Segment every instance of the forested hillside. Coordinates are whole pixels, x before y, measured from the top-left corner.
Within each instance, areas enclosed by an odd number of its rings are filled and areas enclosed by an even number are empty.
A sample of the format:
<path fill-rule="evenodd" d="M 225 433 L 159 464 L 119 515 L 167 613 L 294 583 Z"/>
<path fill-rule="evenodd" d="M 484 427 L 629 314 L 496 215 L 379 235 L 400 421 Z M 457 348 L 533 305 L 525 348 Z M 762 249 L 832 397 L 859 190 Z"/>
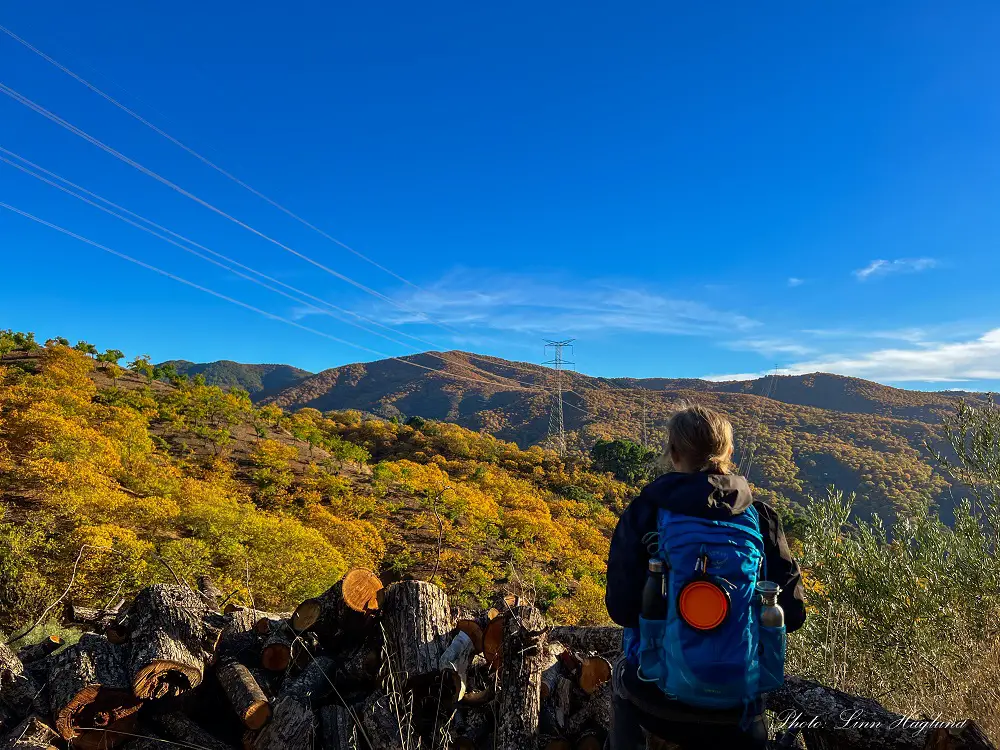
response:
<path fill-rule="evenodd" d="M 454 603 L 484 607 L 500 592 L 517 592 L 540 606 L 551 623 L 606 622 L 603 598 L 609 536 L 619 513 L 638 488 L 601 471 L 610 468 L 632 483 L 644 478 L 634 463 L 615 465 L 615 450 L 561 457 L 536 445 L 527 449 L 458 425 L 415 417 L 402 422 L 347 409 L 285 411 L 272 404 L 254 404 L 245 390 L 220 388 L 139 357 L 122 368 L 121 352 L 58 339 L 39 346 L 30 335 L 0 331 L 0 630 L 10 631 L 40 619 L 39 635 L 59 626 L 57 602 L 100 608 L 153 582 L 187 582 L 209 574 L 229 600 L 281 612 L 323 591 L 352 566 L 375 570 L 386 583 L 412 575 L 442 584 Z M 681 395 L 721 404 L 743 426 L 752 426 L 757 405 L 767 429 L 756 466 L 811 454 L 830 462 L 834 450 L 885 473 L 906 471 L 922 457 L 903 435 L 946 437 L 960 463 L 951 471 L 976 493 L 977 505 L 959 502 L 950 528 L 928 507 L 926 490 L 952 481 L 921 461 L 900 501 L 912 511 L 890 525 L 850 520 L 854 506 L 873 505 L 869 498 L 822 492 L 812 497 L 789 530 L 793 552 L 803 565 L 808 615 L 806 626 L 788 640 L 791 672 L 876 699 L 902 713 L 976 717 L 993 733 L 1000 731 L 995 673 L 1000 667 L 1000 564 L 995 553 L 998 537 L 996 434 L 1000 413 L 990 402 L 948 413 L 946 425 L 863 413 L 838 413 L 705 386 L 649 397 L 650 412 L 659 415 Z M 450 404 L 478 398 L 494 402 L 494 418 L 525 404 L 543 409 L 546 398 L 503 379 L 502 363 L 489 363 L 496 373 L 456 361 L 448 367 L 467 377 L 493 377 L 498 385 L 474 384 L 480 394 L 436 374 L 417 379 L 379 364 L 341 368 L 331 378 L 355 383 L 357 394 L 421 389 Z M 621 434 L 635 417 L 627 408 L 631 394 L 587 384 L 574 375 L 572 385 L 603 418 L 576 430 L 577 435 Z M 769 490 L 787 521 L 793 521 L 777 490 Z"/>
<path fill-rule="evenodd" d="M 696 380 L 644 379 L 602 379 L 566 371 L 565 419 L 570 450 L 583 455 L 601 438 L 627 438 L 641 442 L 645 420 L 647 445 L 656 449 L 663 441 L 665 424 L 672 410 L 682 401 L 695 400 L 724 410 L 736 427 L 738 457 L 753 455 L 752 481 L 766 497 L 802 504 L 831 485 L 863 496 L 855 510 L 865 516 L 876 510 L 888 518 L 931 497 L 950 518 L 956 490 L 948 477 L 935 471 L 931 449 L 942 448 L 941 417 L 953 411 L 962 394 L 907 391 L 853 378 L 824 374 L 721 383 Z M 483 431 L 526 448 L 546 441 L 556 375 L 550 368 L 461 352 L 444 352 L 331 368 L 260 400 L 287 409 L 354 409 L 388 418 L 415 416 L 450 421 L 475 431 Z"/>
<path fill-rule="evenodd" d="M 174 574 L 187 578 L 208 571 L 228 590 L 250 590 L 258 606 L 280 609 L 324 590 L 350 567 L 378 568 L 391 578 L 416 574 L 445 584 L 459 601 L 482 604 L 502 587 L 531 590 L 541 604 L 568 619 L 603 620 L 603 575 L 609 533 L 630 491 L 623 483 L 588 470 L 588 461 L 565 460 L 538 447 L 529 450 L 446 423 L 397 424 L 351 411 L 286 413 L 274 406 L 255 406 L 244 389 L 222 389 L 137 358 L 126 370 L 110 357 L 52 341 L 43 349 L 30 344 L 0 360 L 0 626 L 11 624 L 55 597 L 80 549 L 86 548 L 75 582 L 77 597 L 96 602 Z"/>

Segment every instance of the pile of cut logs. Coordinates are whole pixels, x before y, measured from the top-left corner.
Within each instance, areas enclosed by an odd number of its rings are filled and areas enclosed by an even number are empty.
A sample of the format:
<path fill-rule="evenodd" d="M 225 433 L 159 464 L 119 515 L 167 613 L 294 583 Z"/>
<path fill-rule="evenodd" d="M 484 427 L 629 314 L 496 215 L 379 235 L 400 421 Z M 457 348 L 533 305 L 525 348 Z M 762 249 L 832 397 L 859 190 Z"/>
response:
<path fill-rule="evenodd" d="M 385 587 L 372 572 L 356 569 L 319 597 L 304 601 L 292 613 L 272 613 L 230 605 L 220 607 L 220 592 L 205 578 L 195 588 L 158 583 L 141 591 L 130 604 L 103 610 L 68 605 L 65 620 L 88 631 L 74 645 L 63 648 L 56 637 L 16 652 L 0 643 L 0 750 L 60 747 L 141 750 L 179 745 L 194 748 L 250 748 L 260 750 L 462 748 L 542 748 L 600 750 L 610 722 L 610 663 L 605 655 L 620 648 L 615 629 L 548 628 L 539 612 L 514 597 L 501 598 L 488 613 L 471 613 L 452 608 L 444 591 L 432 584 L 411 579 Z"/>
<path fill-rule="evenodd" d="M 163 750 L 176 746 L 201 750 L 402 750 L 452 748 L 460 750 L 601 750 L 610 727 L 611 662 L 620 651 L 620 629 L 609 627 L 548 627 L 537 609 L 509 595 L 487 612 L 473 613 L 451 607 L 446 593 L 433 584 L 409 579 L 385 587 L 373 573 L 357 568 L 319 597 L 304 601 L 292 613 L 272 613 L 224 604 L 220 592 L 204 577 L 197 586 L 157 584 L 142 590 L 129 605 L 100 610 L 69 605 L 65 619 L 89 631 L 67 648 L 55 637 L 15 652 L 0 642 L 0 750 L 41 750 L 64 747 Z M 803 735 L 809 748 L 993 748 L 971 722 L 962 732 L 899 733 L 862 731 L 853 735 L 810 727 Z M 854 710 L 862 699 L 791 678 L 785 690 L 773 695 L 775 708 L 809 713 Z M 861 707 L 887 723 L 894 717 L 870 700 Z"/>

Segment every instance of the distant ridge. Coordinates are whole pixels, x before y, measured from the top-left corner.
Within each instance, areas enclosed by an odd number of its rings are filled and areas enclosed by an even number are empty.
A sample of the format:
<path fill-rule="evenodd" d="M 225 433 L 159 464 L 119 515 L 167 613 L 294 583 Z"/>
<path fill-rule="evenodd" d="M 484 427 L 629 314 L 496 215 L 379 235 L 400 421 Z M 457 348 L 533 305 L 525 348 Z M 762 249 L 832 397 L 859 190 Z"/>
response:
<path fill-rule="evenodd" d="M 256 402 L 295 385 L 313 373 L 289 365 L 279 364 L 245 364 L 224 360 L 207 363 L 195 363 L 184 360 L 172 360 L 161 364 L 172 364 L 179 373 L 193 377 L 201 374 L 208 383 L 227 388 L 237 387 L 245 389 Z"/>
<path fill-rule="evenodd" d="M 731 382 L 661 378 L 599 378 L 568 370 L 564 375 L 565 421 L 571 448 L 586 452 L 599 438 L 628 438 L 641 441 L 644 407 L 648 446 L 662 446 L 668 417 L 680 403 L 695 401 L 720 409 L 732 419 L 737 435 L 737 461 L 754 457 L 751 478 L 761 497 L 778 503 L 783 499 L 803 504 L 833 484 L 862 498 L 856 507 L 862 513 L 877 511 L 889 518 L 902 508 L 914 508 L 928 500 L 941 504 L 947 518 L 956 491 L 948 478 L 939 473 L 929 447 L 943 448 L 942 419 L 964 398 L 981 399 L 982 394 L 907 391 L 856 378 L 822 373 Z M 185 365 L 184 372 L 201 372 L 209 383 L 246 387 L 257 403 L 270 403 L 292 410 L 308 407 L 322 411 L 353 409 L 387 418 L 416 416 L 449 421 L 529 447 L 546 441 L 555 375 L 548 367 L 452 350 L 346 365 L 312 374 L 282 365 L 242 365 L 230 362 Z M 407 360 L 433 370 L 410 366 Z"/>

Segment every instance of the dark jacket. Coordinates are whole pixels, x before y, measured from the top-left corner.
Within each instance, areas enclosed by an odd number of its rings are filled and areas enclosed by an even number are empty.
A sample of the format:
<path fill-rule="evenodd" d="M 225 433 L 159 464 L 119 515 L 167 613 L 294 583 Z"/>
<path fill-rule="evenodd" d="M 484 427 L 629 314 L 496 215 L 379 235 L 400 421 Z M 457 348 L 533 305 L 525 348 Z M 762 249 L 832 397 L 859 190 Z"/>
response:
<path fill-rule="evenodd" d="M 780 585 L 779 605 L 784 609 L 787 632 L 800 628 L 806 618 L 801 576 L 797 563 L 792 559 L 777 512 L 765 502 L 753 500 L 745 478 L 735 475 L 668 473 L 647 485 L 621 516 L 611 542 L 607 571 L 606 605 L 611 619 L 623 627 L 638 627 L 642 593 L 647 574 L 648 554 L 641 540 L 645 534 L 656 529 L 657 509 L 665 508 L 678 513 L 714 520 L 724 520 L 741 513 L 753 504 L 759 515 L 765 550 L 767 579 Z"/>

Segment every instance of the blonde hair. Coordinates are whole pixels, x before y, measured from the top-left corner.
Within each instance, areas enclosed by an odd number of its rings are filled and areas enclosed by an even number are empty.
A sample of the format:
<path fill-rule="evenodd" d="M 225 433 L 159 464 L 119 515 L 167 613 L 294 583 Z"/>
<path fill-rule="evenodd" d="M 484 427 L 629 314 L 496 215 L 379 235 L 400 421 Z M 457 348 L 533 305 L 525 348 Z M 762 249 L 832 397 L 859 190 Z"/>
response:
<path fill-rule="evenodd" d="M 735 468 L 731 460 L 734 448 L 733 427 L 729 420 L 718 411 L 699 405 L 693 405 L 679 409 L 671 418 L 668 424 L 668 433 L 666 459 L 671 452 L 684 459 L 699 471 L 705 471 L 718 474 L 734 474 Z"/>

